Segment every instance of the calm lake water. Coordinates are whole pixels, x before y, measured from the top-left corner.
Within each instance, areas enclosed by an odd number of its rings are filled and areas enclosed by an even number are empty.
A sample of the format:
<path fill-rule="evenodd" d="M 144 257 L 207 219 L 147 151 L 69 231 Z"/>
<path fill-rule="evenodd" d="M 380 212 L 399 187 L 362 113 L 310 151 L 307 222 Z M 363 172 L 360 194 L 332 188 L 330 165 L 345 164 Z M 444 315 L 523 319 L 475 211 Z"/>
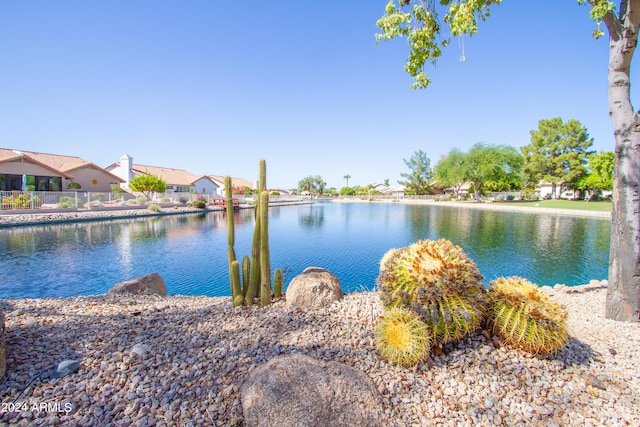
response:
<path fill-rule="evenodd" d="M 270 208 L 270 242 L 272 271 L 279 266 L 285 273 L 285 285 L 309 265 L 327 268 L 339 278 L 345 292 L 374 289 L 380 259 L 388 249 L 405 246 L 418 240 L 444 237 L 461 246 L 477 264 L 487 283 L 496 277 L 518 275 L 542 285 L 566 284 L 571 286 L 607 278 L 610 231 L 610 220 L 544 214 L 514 213 L 429 205 L 375 204 L 356 203 L 352 204 L 320 204 Z M 170 294 L 220 296 L 230 295 L 227 262 L 227 228 L 225 212 L 205 213 L 123 220 L 101 221 L 0 229 L 0 299 L 72 296 L 104 293 L 115 283 L 157 271 L 163 278 Z M 237 257 L 249 254 L 254 224 L 252 209 L 235 212 Z"/>

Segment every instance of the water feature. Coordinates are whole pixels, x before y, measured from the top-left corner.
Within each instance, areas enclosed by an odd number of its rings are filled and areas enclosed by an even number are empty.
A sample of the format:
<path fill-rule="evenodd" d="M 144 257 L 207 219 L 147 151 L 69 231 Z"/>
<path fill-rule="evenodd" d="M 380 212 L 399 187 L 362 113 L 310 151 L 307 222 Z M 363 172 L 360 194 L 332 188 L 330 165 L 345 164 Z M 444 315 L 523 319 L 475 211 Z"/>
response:
<path fill-rule="evenodd" d="M 607 277 L 610 233 L 610 221 L 602 219 L 468 209 L 441 205 L 419 205 L 355 203 L 351 204 L 320 204 L 270 208 L 270 241 L 272 270 L 279 266 L 285 273 L 285 284 L 307 267 L 312 265 L 327 268 L 339 277 L 345 292 L 375 288 L 379 259 L 389 248 L 405 246 L 420 239 L 446 238 L 461 246 L 477 264 L 487 283 L 498 276 L 520 275 L 542 285 L 566 284 L 572 286 Z M 105 293 L 114 283 L 157 271 L 167 283 L 168 294 L 221 296 L 230 295 L 228 280 L 226 216 L 224 212 L 205 213 L 122 220 L 85 222 L 0 229 L 0 299 L 55 297 Z M 236 252 L 239 257 L 249 253 L 253 229 L 253 210 L 242 210 L 235 213 L 236 231 Z"/>

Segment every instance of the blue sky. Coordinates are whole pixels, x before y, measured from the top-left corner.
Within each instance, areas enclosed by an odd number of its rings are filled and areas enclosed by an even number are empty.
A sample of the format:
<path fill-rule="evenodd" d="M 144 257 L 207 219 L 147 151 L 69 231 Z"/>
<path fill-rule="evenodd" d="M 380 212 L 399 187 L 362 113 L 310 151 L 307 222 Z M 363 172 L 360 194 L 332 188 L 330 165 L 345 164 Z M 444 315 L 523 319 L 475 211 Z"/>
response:
<path fill-rule="evenodd" d="M 350 186 L 389 181 L 394 185 L 407 168 L 403 161 L 422 148 L 434 164 L 453 147 L 465 150 L 477 142 L 526 146 L 539 120 L 560 116 L 579 120 L 588 128 L 596 149 L 614 150 L 614 139 L 607 106 L 607 80 L 608 44 L 605 36 L 596 42 L 587 8 L 572 0 L 505 0 L 480 27 L 478 35 L 464 39 L 465 62 L 459 62 L 461 52 L 457 38 L 436 66 L 426 68 L 434 83 L 422 92 L 410 89 L 411 79 L 403 69 L 408 50 L 404 39 L 375 44 L 376 21 L 382 14 L 387 0 L 243 2 L 207 0 L 77 0 L 0 0 L 0 147 L 79 156 L 104 167 L 127 153 L 137 163 L 186 169 L 198 174 L 230 175 L 256 180 L 259 158 L 266 158 L 268 187 L 293 188 L 304 176 L 319 175 L 331 186 L 343 187 L 345 174 L 351 175 Z"/>

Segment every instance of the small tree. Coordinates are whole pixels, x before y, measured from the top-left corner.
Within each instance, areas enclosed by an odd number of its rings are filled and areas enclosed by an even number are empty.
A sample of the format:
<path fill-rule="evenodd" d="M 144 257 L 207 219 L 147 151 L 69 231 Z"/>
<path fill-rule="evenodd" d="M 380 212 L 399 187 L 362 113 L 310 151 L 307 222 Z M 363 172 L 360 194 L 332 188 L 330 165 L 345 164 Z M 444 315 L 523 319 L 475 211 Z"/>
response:
<path fill-rule="evenodd" d="M 473 184 L 474 193 L 477 201 L 481 201 L 482 192 L 489 182 L 510 182 L 518 180 L 522 166 L 522 157 L 513 147 L 500 145 L 487 145 L 480 143 L 474 145 L 464 157 L 465 180 Z"/>
<path fill-rule="evenodd" d="M 302 192 L 306 191 L 313 195 L 314 194 L 323 194 L 326 186 L 326 182 L 324 182 L 320 176 L 308 176 L 299 181 L 298 186 L 298 191 Z"/>
<path fill-rule="evenodd" d="M 593 139 L 589 137 L 587 129 L 578 120 L 570 119 L 565 124 L 560 117 L 540 121 L 538 129 L 531 131 L 531 143 L 521 148 L 525 159 L 525 172 L 529 177 L 530 182 L 542 180 L 552 183 L 552 198 L 557 198 L 557 188 L 561 193 L 564 189 L 576 188 L 577 183 L 586 173 L 586 166 L 588 157 L 592 152 L 587 150 L 593 145 Z"/>
<path fill-rule="evenodd" d="M 460 197 L 460 190 L 464 183 L 466 178 L 464 166 L 464 160 L 465 154 L 454 147 L 447 156 L 438 162 L 435 168 L 435 178 L 438 183 L 439 184 L 445 187 L 450 187 L 454 190 L 456 197 Z"/>
<path fill-rule="evenodd" d="M 132 191 L 141 192 L 149 199 L 152 192 L 163 193 L 166 191 L 167 184 L 162 178 L 152 175 L 147 173 L 147 174 L 140 175 L 130 180 L 129 186 Z"/>
<path fill-rule="evenodd" d="M 604 190 L 612 190 L 613 186 L 614 158 L 614 153 L 609 151 L 600 151 L 602 152 L 592 154 L 589 158 L 588 172 L 577 184 L 577 188 L 584 191 L 591 191 L 598 193 Z"/>
<path fill-rule="evenodd" d="M 409 160 L 403 159 L 405 163 L 411 171 L 410 173 L 401 173 L 401 175 L 406 181 L 398 181 L 398 183 L 405 186 L 412 194 L 420 195 L 429 194 L 431 191 L 432 185 L 431 181 L 433 177 L 433 171 L 430 165 L 430 160 L 422 150 L 417 150 Z"/>

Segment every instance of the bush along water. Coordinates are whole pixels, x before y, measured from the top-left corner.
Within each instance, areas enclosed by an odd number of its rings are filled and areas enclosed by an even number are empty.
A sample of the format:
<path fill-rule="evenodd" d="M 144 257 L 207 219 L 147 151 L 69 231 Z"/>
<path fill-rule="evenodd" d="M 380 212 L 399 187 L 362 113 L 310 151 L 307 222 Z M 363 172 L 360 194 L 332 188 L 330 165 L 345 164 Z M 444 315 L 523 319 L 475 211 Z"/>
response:
<path fill-rule="evenodd" d="M 484 319 L 485 297 L 485 289 L 482 283 L 483 278 L 476 266 L 466 255 L 462 249 L 445 239 L 435 240 L 422 240 L 404 248 L 391 250 L 382 257 L 378 280 L 382 301 L 386 308 L 402 307 L 412 310 L 427 324 L 438 346 L 464 338 L 479 328 Z"/>
<path fill-rule="evenodd" d="M 489 306 L 488 313 L 488 323 L 493 332 L 509 345 L 534 354 L 554 354 L 565 345 L 568 339 L 566 322 L 567 313 L 564 308 L 540 290 L 538 286 L 521 277 L 514 276 L 507 278 L 498 278 L 490 283 L 488 295 Z"/>

